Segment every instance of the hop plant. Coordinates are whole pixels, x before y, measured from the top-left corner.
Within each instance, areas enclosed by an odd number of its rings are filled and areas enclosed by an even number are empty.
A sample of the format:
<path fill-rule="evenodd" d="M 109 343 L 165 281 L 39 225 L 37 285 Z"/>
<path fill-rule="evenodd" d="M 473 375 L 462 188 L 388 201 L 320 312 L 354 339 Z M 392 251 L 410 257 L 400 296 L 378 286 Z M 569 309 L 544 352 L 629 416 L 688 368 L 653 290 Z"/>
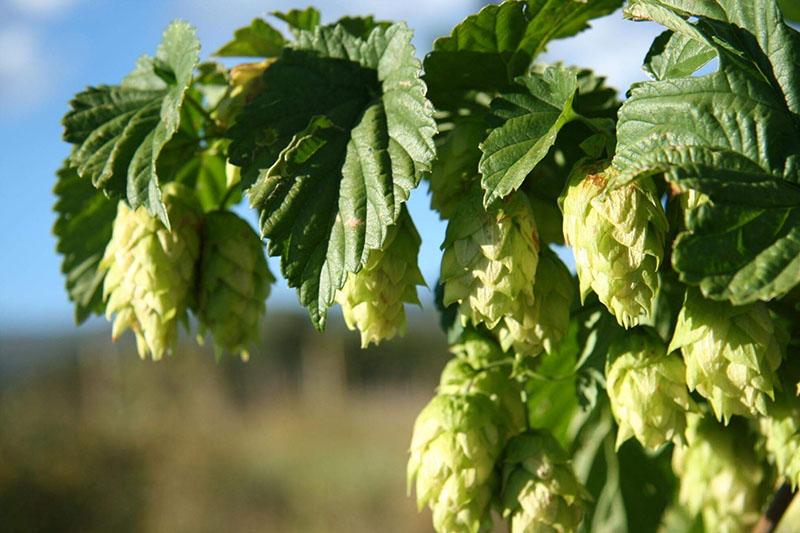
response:
<path fill-rule="evenodd" d="M 709 401 L 718 420 L 728 421 L 732 415 L 747 415 L 766 414 L 767 399 L 774 397 L 773 390 L 778 384 L 775 371 L 781 362 L 785 334 L 773 320 L 767 307 L 762 303 L 739 306 L 706 299 L 697 290 L 689 290 L 683 303 L 668 351 L 681 349 L 687 369 L 686 379 L 690 390 L 696 390 Z"/>
<path fill-rule="evenodd" d="M 442 373 L 438 390 L 438 394 L 483 394 L 498 406 L 503 412 L 508 424 L 505 433 L 510 434 L 516 434 L 523 430 L 525 426 L 526 414 L 525 405 L 522 400 L 522 389 L 519 383 L 511 377 L 509 365 L 496 366 L 477 370 L 465 361 L 454 357 L 445 367 Z"/>
<path fill-rule="evenodd" d="M 577 480 L 567 455 L 552 435 L 546 432 L 532 430 L 512 438 L 506 446 L 503 462 L 503 484 L 501 501 L 502 515 L 509 520 L 511 533 L 544 532 L 554 531 L 562 533 L 576 531 L 582 520 L 591 497 L 583 485 Z"/>
<path fill-rule="evenodd" d="M 465 327 L 455 342 L 451 345 L 450 350 L 456 357 L 459 360 L 463 361 L 473 368 L 479 369 L 488 367 L 499 362 L 508 356 L 492 336 L 473 327 Z"/>
<path fill-rule="evenodd" d="M 771 463 L 775 465 L 779 474 L 785 477 L 795 490 L 800 484 L 800 398 L 786 394 L 769 407 L 767 416 L 759 418 L 759 429 L 764 438 L 764 443 L 767 454 Z"/>
<path fill-rule="evenodd" d="M 248 358 L 248 347 L 258 338 L 258 327 L 265 312 L 265 301 L 269 294 L 270 286 L 274 279 L 269 270 L 264 255 L 261 240 L 248 223 L 233 213 L 226 211 L 215 211 L 206 216 L 203 227 L 203 247 L 201 256 L 198 307 L 201 328 L 211 332 L 217 354 L 224 352 L 239 353 L 244 360 Z"/>
<path fill-rule="evenodd" d="M 527 299 L 519 299 L 515 304 L 516 311 L 499 323 L 494 331 L 504 351 L 513 348 L 517 353 L 528 354 L 538 353 L 543 349 L 550 354 L 564 336 L 568 328 L 570 319 L 570 309 L 574 295 L 573 281 L 568 269 L 552 250 L 545 248 L 540 251 L 533 290 L 533 301 L 532 306 Z"/>
<path fill-rule="evenodd" d="M 655 449 L 670 441 L 682 442 L 686 427 L 686 414 L 692 407 L 685 379 L 686 370 L 683 361 L 677 355 L 668 355 L 665 345 L 656 336 L 632 331 L 610 346 L 605 373 L 608 394 L 613 414 L 619 426 L 616 443 L 617 447 L 630 438 L 635 436 L 644 447 Z"/>
<path fill-rule="evenodd" d="M 99 267 L 106 271 L 103 290 L 107 319 L 116 313 L 111 334 L 114 339 L 130 327 L 136 336 L 139 355 L 143 358 L 149 354 L 155 361 L 171 353 L 177 341 L 178 322 L 187 320 L 187 308 L 192 300 L 196 266 L 200 250 L 200 210 L 192 193 L 179 184 L 172 182 L 163 187 L 163 198 L 172 228 L 168 230 L 159 219 L 150 215 L 143 206 L 132 211 L 124 201 L 119 203 L 111 237 Z"/>
<path fill-rule="evenodd" d="M 473 533 L 491 529 L 490 503 L 498 482 L 495 471 L 495 464 L 501 453 L 508 424 L 502 412 L 485 394 L 439 394 L 422 411 L 415 422 L 408 466 L 409 489 L 415 482 L 418 506 L 420 510 L 426 505 L 432 510 L 434 528 L 439 532 L 467 531 Z"/>
<path fill-rule="evenodd" d="M 676 447 L 672 459 L 673 469 L 680 479 L 679 501 L 693 514 L 702 513 L 706 531 L 732 533 L 749 531 L 758 518 L 763 495 L 762 483 L 765 479 L 765 472 L 755 453 L 745 429 L 734 424 L 725 429 L 712 419 L 691 413 L 687 429 L 687 445 Z"/>
<path fill-rule="evenodd" d="M 440 281 L 444 286 L 444 306 L 459 303 L 458 311 L 462 324 L 485 324 L 488 329 L 500 329 L 504 348 L 512 346 L 517 350 L 532 355 L 536 355 L 537 340 L 534 336 L 533 315 L 535 275 L 539 258 L 539 245 L 533 213 L 525 195 L 516 193 L 507 198 L 497 212 L 488 212 L 483 208 L 480 190 L 474 190 L 459 207 L 448 226 L 442 261 Z"/>
<path fill-rule="evenodd" d="M 615 316 L 620 324 L 627 328 L 637 325 L 643 319 L 650 317 L 654 298 L 659 289 L 659 279 L 656 273 L 662 260 L 667 226 L 666 216 L 658 200 L 653 182 L 647 177 L 630 184 L 609 190 L 607 184 L 613 176 L 614 170 L 610 166 L 604 169 L 578 164 L 572 174 L 563 203 L 565 242 L 573 248 L 582 299 L 592 290 L 597 294 L 600 300 Z"/>
<path fill-rule="evenodd" d="M 404 334 L 406 327 L 405 303 L 419 304 L 416 289 L 416 285 L 424 285 L 424 280 L 417 264 L 417 256 L 420 245 L 420 238 L 407 211 L 403 210 L 396 225 L 392 227 L 387 235 L 384 248 L 370 252 L 367 262 L 359 272 L 350 274 L 341 290 L 337 294 L 337 300 L 341 305 L 346 325 L 350 330 L 360 330 L 362 347 Z"/>

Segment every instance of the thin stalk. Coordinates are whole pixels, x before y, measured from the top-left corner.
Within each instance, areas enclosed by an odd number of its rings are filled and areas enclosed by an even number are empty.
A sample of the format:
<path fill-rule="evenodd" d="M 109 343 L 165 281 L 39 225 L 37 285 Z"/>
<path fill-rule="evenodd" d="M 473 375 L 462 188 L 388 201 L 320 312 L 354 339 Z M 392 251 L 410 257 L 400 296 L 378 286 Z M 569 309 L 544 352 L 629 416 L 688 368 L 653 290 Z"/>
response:
<path fill-rule="evenodd" d="M 771 533 L 775 530 L 784 514 L 791 503 L 797 491 L 792 489 L 788 483 L 783 483 L 776 492 L 773 497 L 767 510 L 753 529 L 753 533 Z"/>

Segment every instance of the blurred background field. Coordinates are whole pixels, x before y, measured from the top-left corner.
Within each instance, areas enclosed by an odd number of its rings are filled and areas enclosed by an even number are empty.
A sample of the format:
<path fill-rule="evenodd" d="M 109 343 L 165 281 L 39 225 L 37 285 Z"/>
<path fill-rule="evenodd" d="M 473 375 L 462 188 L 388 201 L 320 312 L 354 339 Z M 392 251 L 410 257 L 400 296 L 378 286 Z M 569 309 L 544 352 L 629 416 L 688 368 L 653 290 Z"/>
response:
<path fill-rule="evenodd" d="M 0 376 L 17 376 L 0 382 L 0 532 L 215 532 L 430 531 L 429 513 L 417 513 L 413 498 L 406 498 L 405 465 L 413 419 L 430 397 L 448 352 L 433 315 L 419 312 L 411 318 L 414 334 L 376 349 L 359 350 L 357 337 L 335 323 L 323 336 L 313 333 L 305 316 L 283 313 L 270 313 L 262 346 L 247 363 L 232 358 L 216 363 L 210 349 L 198 348 L 192 339 L 184 339 L 178 355 L 157 363 L 138 360 L 132 340 L 127 337 L 112 345 L 104 328 L 54 337 L 0 336 Z"/>

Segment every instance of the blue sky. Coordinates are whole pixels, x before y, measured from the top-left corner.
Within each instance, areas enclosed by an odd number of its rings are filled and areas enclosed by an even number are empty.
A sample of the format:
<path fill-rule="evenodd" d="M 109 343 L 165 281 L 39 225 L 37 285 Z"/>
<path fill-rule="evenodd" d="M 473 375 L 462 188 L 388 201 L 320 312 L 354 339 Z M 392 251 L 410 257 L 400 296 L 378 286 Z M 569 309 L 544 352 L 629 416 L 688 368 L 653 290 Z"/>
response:
<path fill-rule="evenodd" d="M 54 218 L 52 211 L 54 172 L 69 150 L 61 138 L 60 120 L 72 95 L 88 85 L 118 82 L 132 67 L 139 54 L 153 52 L 167 23 L 178 17 L 197 26 L 204 58 L 228 39 L 234 29 L 267 12 L 307 6 L 309 2 L 234 0 L 215 1 L 189 0 L 0 0 L 0 233 L 0 334 L 47 329 L 66 329 L 72 326 L 72 309 L 66 297 L 51 229 Z M 618 13 L 595 22 L 594 28 L 573 39 L 554 43 L 543 60 L 557 60 L 593 68 L 606 75 L 613 86 L 621 89 L 644 77 L 639 66 L 649 45 L 660 29 L 653 24 L 627 22 Z M 327 21 L 345 14 L 375 14 L 382 19 L 405 20 L 416 30 L 415 44 L 421 57 L 429 48 L 431 42 L 477 8 L 480 3 L 461 0 L 322 0 L 315 2 Z M 409 206 L 424 240 L 419 262 L 429 286 L 433 286 L 438 273 L 439 249 L 445 227 L 428 208 L 428 196 L 422 188 L 413 194 Z M 270 298 L 269 306 L 297 306 L 295 294 L 280 282 Z M 423 302 L 428 305 L 432 299 L 423 291 Z M 274 272 L 278 272 L 277 261 L 270 260 Z"/>

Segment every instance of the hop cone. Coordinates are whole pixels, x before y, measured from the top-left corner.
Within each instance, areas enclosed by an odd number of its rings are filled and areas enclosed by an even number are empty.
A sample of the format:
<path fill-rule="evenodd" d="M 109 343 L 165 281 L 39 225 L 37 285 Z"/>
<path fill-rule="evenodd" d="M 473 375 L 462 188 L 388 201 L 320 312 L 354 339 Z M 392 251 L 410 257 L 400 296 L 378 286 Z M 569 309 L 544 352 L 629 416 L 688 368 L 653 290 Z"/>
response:
<path fill-rule="evenodd" d="M 505 432 L 509 434 L 516 434 L 524 429 L 526 413 L 524 404 L 522 400 L 522 390 L 520 384 L 511 378 L 509 366 L 498 366 L 477 370 L 465 361 L 455 358 L 448 362 L 442 373 L 438 390 L 438 394 L 483 394 L 502 410 L 507 420 L 507 427 Z"/>
<path fill-rule="evenodd" d="M 466 327 L 462 331 L 457 340 L 450 348 L 450 351 L 459 359 L 476 369 L 485 368 L 507 357 L 507 355 L 498 344 L 493 337 L 472 327 Z"/>
<path fill-rule="evenodd" d="M 672 460 L 673 469 L 680 479 L 679 501 L 694 514 L 702 513 L 706 531 L 723 533 L 748 532 L 758 518 L 762 497 L 762 482 L 764 478 L 764 471 L 755 454 L 753 446 L 742 428 L 734 426 L 724 428 L 710 418 L 703 418 L 694 414 L 689 416 L 687 432 L 688 445 L 675 447 Z"/>
<path fill-rule="evenodd" d="M 474 190 L 463 202 L 448 225 L 442 261 L 440 281 L 444 286 L 444 306 L 459 303 L 458 311 L 462 323 L 483 324 L 490 329 L 507 328 L 508 332 L 504 337 L 503 344 L 521 350 L 536 343 L 536 339 L 531 337 L 533 328 L 531 324 L 534 300 L 534 282 L 539 256 L 539 246 L 534 218 L 526 197 L 521 194 L 514 194 L 507 198 L 498 212 L 489 213 L 483 209 L 480 190 Z"/>
<path fill-rule="evenodd" d="M 114 339 L 129 327 L 135 332 L 140 356 L 145 358 L 149 353 L 155 361 L 171 353 L 177 341 L 178 320 L 187 320 L 187 308 L 191 300 L 200 245 L 199 233 L 201 222 L 198 206 L 191 192 L 176 183 L 169 183 L 163 189 L 163 198 L 172 227 L 171 231 L 142 207 L 132 211 L 123 201 L 119 204 L 111 238 L 99 267 L 105 269 L 104 292 L 107 318 L 116 313 L 112 333 Z"/>
<path fill-rule="evenodd" d="M 544 248 L 540 252 L 533 290 L 533 301 L 532 306 L 527 299 L 520 299 L 514 304 L 515 311 L 498 324 L 494 331 L 504 350 L 514 349 L 519 354 L 537 354 L 543 349 L 550 353 L 565 335 L 569 326 L 571 305 L 574 295 L 572 278 L 567 268 L 550 248 Z"/>
<path fill-rule="evenodd" d="M 532 430 L 512 438 L 506 446 L 503 464 L 502 510 L 504 516 L 510 520 L 510 532 L 515 533 L 540 532 L 571 532 L 576 531 L 585 513 L 587 504 L 591 498 L 584 486 L 577 480 L 567 455 L 554 438 L 547 432 Z"/>
<path fill-rule="evenodd" d="M 358 273 L 350 274 L 341 290 L 337 294 L 337 301 L 341 304 L 345 322 L 350 330 L 360 330 L 362 347 L 405 333 L 406 323 L 404 303 L 419 304 L 415 287 L 425 283 L 417 265 L 417 256 L 420 244 L 420 238 L 407 211 L 403 210 L 396 225 L 391 228 L 387 236 L 383 249 L 371 251 L 367 262 Z"/>
<path fill-rule="evenodd" d="M 778 399 L 775 403 L 769 406 L 768 415 L 759 419 L 759 425 L 761 433 L 764 437 L 764 444 L 771 463 L 775 464 L 780 475 L 785 477 L 795 490 L 800 484 L 800 398 L 787 396 Z"/>
<path fill-rule="evenodd" d="M 418 507 L 429 506 L 432 511 L 434 528 L 439 532 L 477 532 L 491 530 L 490 504 L 497 482 L 494 466 L 502 450 L 507 424 L 504 416 L 490 399 L 482 394 L 442 394 L 437 396 L 422 410 L 415 423 L 408 466 L 408 478 L 409 488 L 415 481 Z"/>
<path fill-rule="evenodd" d="M 772 398 L 777 379 L 775 371 L 781 362 L 783 345 L 783 331 L 776 326 L 767 307 L 762 303 L 740 306 L 704 299 L 696 289 L 687 292 L 683 307 L 680 312 L 669 350 L 681 349 L 687 369 L 686 378 L 690 390 L 696 390 L 709 401 L 717 418 L 727 421 L 733 415 L 766 414 L 767 398 Z"/>
<path fill-rule="evenodd" d="M 248 346 L 258 338 L 258 325 L 265 312 L 265 300 L 269 294 L 270 286 L 274 279 L 269 271 L 264 255 L 261 240 L 246 221 L 227 211 L 217 211 L 207 214 L 203 228 L 203 246 L 200 270 L 198 313 L 203 328 L 211 331 L 217 353 L 227 352 L 240 354 L 244 360 L 248 358 Z"/>
<path fill-rule="evenodd" d="M 641 319 L 649 317 L 654 298 L 659 288 L 659 279 L 656 272 L 662 260 L 667 223 L 666 216 L 658 200 L 653 182 L 648 178 L 609 191 L 606 185 L 612 171 L 611 167 L 598 172 L 579 164 L 573 172 L 563 203 L 565 241 L 573 248 L 582 298 L 592 289 L 603 303 L 616 317 L 619 323 L 627 328 L 638 324 Z"/>
<path fill-rule="evenodd" d="M 685 379 L 686 370 L 683 361 L 676 355 L 668 355 L 665 346 L 657 337 L 633 331 L 613 344 L 609 349 L 606 371 L 607 391 L 614 416 L 618 424 L 617 447 L 634 435 L 644 447 L 655 449 L 670 441 L 682 442 L 686 427 L 686 413 L 692 407 Z"/>

